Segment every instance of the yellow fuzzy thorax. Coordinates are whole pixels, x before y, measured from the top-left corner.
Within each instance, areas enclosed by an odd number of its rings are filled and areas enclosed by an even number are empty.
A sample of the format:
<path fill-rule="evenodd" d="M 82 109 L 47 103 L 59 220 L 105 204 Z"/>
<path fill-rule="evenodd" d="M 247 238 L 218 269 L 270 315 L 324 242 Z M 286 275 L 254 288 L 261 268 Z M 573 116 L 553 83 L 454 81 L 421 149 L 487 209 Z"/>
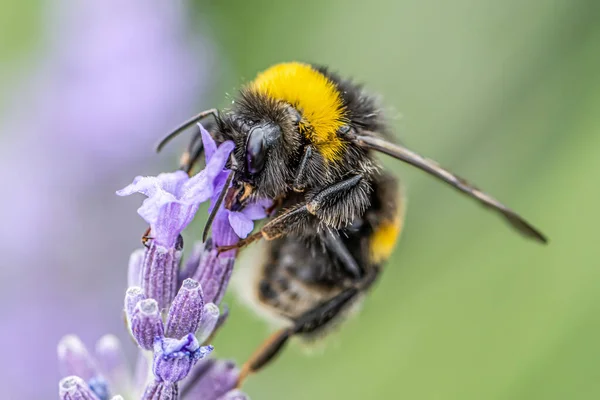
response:
<path fill-rule="evenodd" d="M 333 82 L 307 64 L 296 62 L 276 64 L 261 73 L 249 85 L 250 90 L 266 95 L 274 99 L 287 102 L 299 110 L 303 118 L 300 124 L 300 130 L 317 149 L 327 161 L 334 161 L 343 157 L 344 143 L 337 134 L 339 128 L 344 125 L 345 112 L 340 94 Z"/>

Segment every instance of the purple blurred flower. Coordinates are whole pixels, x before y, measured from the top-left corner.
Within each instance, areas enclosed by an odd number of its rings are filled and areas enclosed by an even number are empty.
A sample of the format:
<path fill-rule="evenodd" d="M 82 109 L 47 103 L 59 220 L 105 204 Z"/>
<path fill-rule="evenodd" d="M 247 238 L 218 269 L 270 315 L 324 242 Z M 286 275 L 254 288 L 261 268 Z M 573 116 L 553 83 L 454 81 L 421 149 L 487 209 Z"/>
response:
<path fill-rule="evenodd" d="M 90 399 L 107 400 L 110 396 L 109 388 L 116 390 L 129 390 L 131 379 L 122 352 L 119 340 L 111 335 L 106 335 L 98 341 L 95 357 L 90 354 L 85 346 L 77 336 L 67 335 L 59 342 L 58 349 L 59 366 L 62 374 L 68 376 L 59 383 L 59 392 L 62 399 Z"/>
<path fill-rule="evenodd" d="M 34 38 L 39 45 L 21 47 L 20 37 L 7 38 L 20 48 L 16 68 L 5 67 L 6 58 L 2 59 L 6 98 L 1 111 L 0 179 L 15 190 L 5 197 L 0 217 L 7 228 L 0 231 L 0 250 L 4 257 L 0 274 L 0 301 L 13 305 L 2 311 L 3 325 L 14 328 L 0 330 L 0 342 L 12 343 L 43 329 L 34 347 L 6 346 L 3 354 L 13 361 L 0 367 L 3 385 L 1 398 L 27 400 L 55 398 L 58 373 L 54 367 L 56 342 L 66 332 L 79 327 L 77 332 L 87 340 L 99 337 L 104 330 L 117 331 L 123 323 L 112 314 L 122 301 L 119 295 L 127 286 L 121 278 L 122 268 L 111 268 L 122 261 L 140 227 L 133 224 L 114 229 L 129 215 L 112 193 L 116 180 L 134 176 L 134 171 L 156 162 L 151 149 L 158 136 L 195 111 L 213 79 L 209 79 L 211 64 L 217 62 L 205 35 L 192 26 L 187 2 L 92 0 L 81 1 L 58 0 L 50 2 L 27 3 L 27 9 L 36 14 Z M 37 278 L 28 281 L 30 291 L 17 284 L 24 271 Z M 79 251 L 64 251 L 64 242 Z M 100 247 L 92 237 L 103 239 Z M 88 283 L 93 270 L 93 284 Z"/>

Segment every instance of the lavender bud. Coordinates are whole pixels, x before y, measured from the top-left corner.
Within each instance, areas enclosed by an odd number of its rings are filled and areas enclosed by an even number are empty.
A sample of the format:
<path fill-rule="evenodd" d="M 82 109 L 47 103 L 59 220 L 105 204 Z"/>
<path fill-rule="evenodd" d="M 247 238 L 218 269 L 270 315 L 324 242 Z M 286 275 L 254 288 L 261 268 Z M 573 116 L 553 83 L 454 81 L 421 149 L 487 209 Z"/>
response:
<path fill-rule="evenodd" d="M 142 397 L 142 400 L 174 400 L 178 399 L 178 388 L 177 383 L 156 381 L 148 385 Z"/>
<path fill-rule="evenodd" d="M 166 309 L 171 303 L 176 293 L 177 287 L 177 274 L 181 258 L 181 251 L 183 243 L 180 235 L 175 247 L 166 248 L 152 241 L 144 256 L 141 275 L 142 283 L 142 287 L 146 296 L 154 299 L 158 302 L 159 310 Z"/>
<path fill-rule="evenodd" d="M 186 279 L 183 283 L 170 308 L 166 325 L 166 336 L 169 337 L 179 339 L 190 333 L 195 334 L 201 319 L 204 303 L 202 289 L 197 281 L 190 279 Z"/>
<path fill-rule="evenodd" d="M 128 268 L 128 287 L 137 286 L 141 286 L 141 274 L 144 257 L 146 249 L 136 249 L 130 256 Z"/>
<path fill-rule="evenodd" d="M 204 307 L 201 320 L 196 335 L 199 343 L 203 344 L 211 335 L 215 329 L 219 319 L 220 315 L 218 306 L 213 303 L 207 303 Z"/>
<path fill-rule="evenodd" d="M 192 367 L 198 360 L 203 358 L 213 350 L 213 346 L 200 346 L 195 336 L 191 333 L 179 340 L 171 338 L 162 338 L 156 341 L 154 347 L 154 357 L 153 370 L 154 374 L 158 379 L 169 382 L 176 382 L 181 380 L 186 377 Z"/>
<path fill-rule="evenodd" d="M 200 282 L 203 289 L 205 301 L 214 303 L 218 305 L 223 297 L 233 270 L 235 258 L 223 254 L 219 255 L 213 241 L 209 240 L 206 244 L 198 266 L 192 278 Z"/>
<path fill-rule="evenodd" d="M 139 302 L 146 299 L 142 288 L 135 286 L 127 289 L 124 302 L 124 306 L 126 315 L 127 323 L 131 330 L 131 320 L 133 316 L 136 307 Z"/>
<path fill-rule="evenodd" d="M 100 400 L 98 396 L 95 395 L 87 385 L 84 380 L 77 376 L 69 376 L 62 379 L 59 383 L 59 396 L 61 400 Z"/>
<path fill-rule="evenodd" d="M 129 392 L 131 387 L 131 377 L 120 341 L 115 335 L 105 335 L 96 343 L 96 358 L 103 374 L 108 380 L 113 391 L 120 392 Z"/>
<path fill-rule="evenodd" d="M 217 400 L 250 400 L 250 398 L 244 393 L 239 390 L 235 389 L 226 393 L 225 395 L 218 398 Z"/>
<path fill-rule="evenodd" d="M 233 362 L 220 360 L 216 360 L 202 375 L 196 377 L 196 382 L 190 383 L 189 390 L 186 394 L 186 398 L 211 399 L 216 399 L 235 389 L 239 375 L 239 371 Z"/>
<path fill-rule="evenodd" d="M 157 302 L 153 299 L 147 299 L 139 302 L 134 311 L 131 320 L 131 330 L 134 337 L 140 347 L 147 350 L 152 350 L 154 342 L 157 338 L 163 336 L 163 325 Z"/>
<path fill-rule="evenodd" d="M 80 339 L 74 335 L 67 335 L 60 340 L 57 348 L 60 370 L 62 375 L 75 375 L 82 378 L 84 381 L 88 381 L 99 374 L 93 359 Z"/>

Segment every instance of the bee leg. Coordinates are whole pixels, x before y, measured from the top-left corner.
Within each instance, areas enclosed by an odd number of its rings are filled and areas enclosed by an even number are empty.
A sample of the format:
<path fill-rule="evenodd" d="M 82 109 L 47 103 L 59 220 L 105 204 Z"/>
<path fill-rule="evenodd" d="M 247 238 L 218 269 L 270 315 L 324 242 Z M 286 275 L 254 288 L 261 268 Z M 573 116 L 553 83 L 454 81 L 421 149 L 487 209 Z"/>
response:
<path fill-rule="evenodd" d="M 364 182 L 362 174 L 358 174 L 342 181 L 326 187 L 312 197 L 310 201 L 290 209 L 270 221 L 259 231 L 251 235 L 232 246 L 222 246 L 218 248 L 220 252 L 236 249 L 240 249 L 259 239 L 273 240 L 293 231 L 301 230 L 300 228 L 315 217 L 324 222 L 328 225 L 327 219 L 333 214 L 338 214 L 340 203 L 352 201 L 356 205 L 359 194 L 355 189 Z"/>
<path fill-rule="evenodd" d="M 335 254 L 345 269 L 355 280 L 359 280 L 363 275 L 363 271 L 345 245 L 336 231 L 329 230 L 321 235 L 326 246 L 331 252 Z"/>
<path fill-rule="evenodd" d="M 334 318 L 360 291 L 358 287 L 352 287 L 344 290 L 335 296 L 312 309 L 308 311 L 294 321 L 293 326 L 276 332 L 267 339 L 242 367 L 236 386 L 240 387 L 244 381 L 249 375 L 258 371 L 274 359 L 281 351 L 290 338 L 294 335 L 313 332 Z"/>
<path fill-rule="evenodd" d="M 304 153 L 296 174 L 292 188 L 296 192 L 303 192 L 305 189 L 306 174 L 308 169 L 307 166 L 309 162 L 312 155 L 312 147 L 309 145 L 307 145 L 304 150 Z"/>

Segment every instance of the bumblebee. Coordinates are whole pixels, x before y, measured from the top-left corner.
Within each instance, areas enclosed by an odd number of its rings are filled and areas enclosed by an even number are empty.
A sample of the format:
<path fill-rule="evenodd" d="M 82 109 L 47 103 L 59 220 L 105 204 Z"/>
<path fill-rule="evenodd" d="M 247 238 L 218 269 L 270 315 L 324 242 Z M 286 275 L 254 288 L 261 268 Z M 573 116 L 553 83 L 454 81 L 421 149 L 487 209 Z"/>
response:
<path fill-rule="evenodd" d="M 292 336 L 308 337 L 322 333 L 350 309 L 375 282 L 392 251 L 402 230 L 405 202 L 399 180 L 379 166 L 375 153 L 383 153 L 412 165 L 443 181 L 501 215 L 520 233 L 539 242 L 547 243 L 545 236 L 513 211 L 431 160 L 393 142 L 391 131 L 377 102 L 358 85 L 337 75 L 324 67 L 295 62 L 276 64 L 262 72 L 241 90 L 230 109 L 204 111 L 181 125 L 161 142 L 159 149 L 170 139 L 203 118 L 213 115 L 214 123 L 208 129 L 217 142 L 231 140 L 236 144 L 229 165 L 232 170 L 227 184 L 219 199 L 230 210 L 240 210 L 251 201 L 264 197 L 275 200 L 274 214 L 261 229 L 233 247 L 240 248 L 263 238 L 263 262 L 253 266 L 256 278 L 245 283 L 253 285 L 254 300 L 265 312 L 285 321 L 284 327 L 269 337 L 242 368 L 240 382 L 249 374 L 263 367 L 277 355 Z M 197 134 L 182 157 L 182 168 L 189 171 L 203 151 Z"/>

